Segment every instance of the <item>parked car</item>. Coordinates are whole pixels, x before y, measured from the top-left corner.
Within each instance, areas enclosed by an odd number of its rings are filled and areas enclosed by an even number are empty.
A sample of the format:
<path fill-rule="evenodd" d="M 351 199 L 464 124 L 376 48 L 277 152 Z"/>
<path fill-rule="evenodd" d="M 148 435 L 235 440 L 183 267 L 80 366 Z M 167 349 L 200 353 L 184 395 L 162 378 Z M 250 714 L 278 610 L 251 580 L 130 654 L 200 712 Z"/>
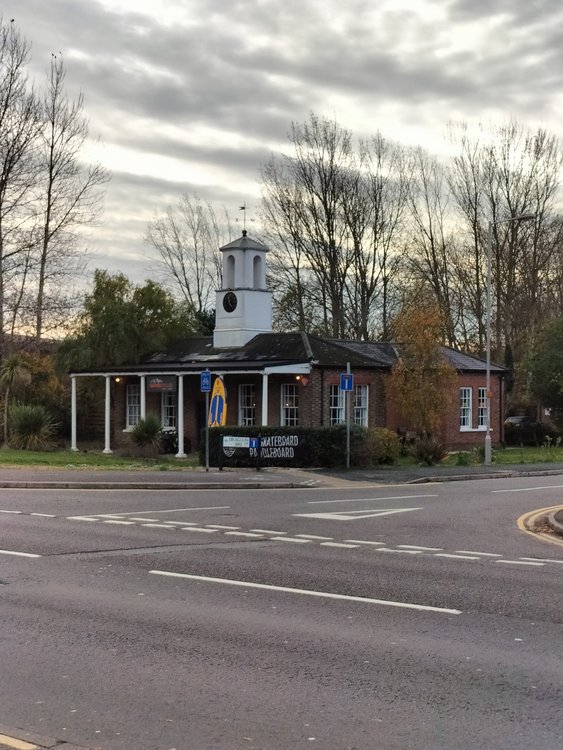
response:
<path fill-rule="evenodd" d="M 538 422 L 534 417 L 523 415 L 515 415 L 507 418 L 504 423 L 504 431 L 505 443 L 508 445 L 541 445 L 547 437 L 553 438 L 557 435 L 550 425 Z"/>

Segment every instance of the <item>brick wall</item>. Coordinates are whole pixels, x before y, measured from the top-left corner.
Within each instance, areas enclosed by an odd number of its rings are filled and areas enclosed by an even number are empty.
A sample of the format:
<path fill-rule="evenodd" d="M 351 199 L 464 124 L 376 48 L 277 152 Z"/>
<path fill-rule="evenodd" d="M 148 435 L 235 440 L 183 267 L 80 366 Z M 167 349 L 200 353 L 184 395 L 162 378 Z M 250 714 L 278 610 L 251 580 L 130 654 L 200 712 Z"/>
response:
<path fill-rule="evenodd" d="M 299 426 L 329 426 L 330 386 L 339 384 L 341 368 L 316 368 L 308 375 L 298 379 L 293 375 L 269 375 L 268 426 L 280 425 L 280 404 L 282 383 L 292 383 L 297 385 L 299 398 Z M 454 400 L 442 435 L 449 449 L 464 449 L 484 444 L 485 430 L 477 429 L 478 387 L 485 387 L 485 375 L 460 374 Z M 369 426 L 385 426 L 394 431 L 407 431 L 411 428 L 397 406 L 386 398 L 386 381 L 388 373 L 375 370 L 354 370 L 354 384 L 368 386 L 368 414 Z M 201 430 L 205 424 L 205 394 L 201 393 L 199 375 L 184 375 L 185 435 L 190 441 L 192 451 L 198 448 Z M 238 425 L 239 384 L 253 384 L 255 391 L 255 424 L 260 427 L 262 420 L 262 377 L 258 375 L 246 375 L 226 374 L 225 381 L 227 396 L 227 425 Z M 112 447 L 126 446 L 130 441 L 129 433 L 124 432 L 126 411 L 125 396 L 127 382 L 138 382 L 137 378 L 125 378 L 119 383 L 112 382 Z M 492 376 L 491 424 L 493 444 L 502 441 L 502 382 L 500 378 Z M 460 413 L 459 390 L 462 386 L 472 388 L 472 429 L 460 431 Z M 160 393 L 146 393 L 147 414 L 160 416 L 161 400 Z"/>
<path fill-rule="evenodd" d="M 486 387 L 486 374 L 466 374 L 460 373 L 453 400 L 447 416 L 441 436 L 449 450 L 465 449 L 484 445 L 486 429 L 478 427 L 478 389 Z M 493 444 L 499 444 L 503 439 L 503 383 L 500 377 L 491 375 L 491 436 Z M 410 431 L 412 427 L 401 413 L 399 406 L 389 400 L 387 404 L 387 426 L 394 431 Z M 460 391 L 461 387 L 472 388 L 471 429 L 460 429 Z"/>

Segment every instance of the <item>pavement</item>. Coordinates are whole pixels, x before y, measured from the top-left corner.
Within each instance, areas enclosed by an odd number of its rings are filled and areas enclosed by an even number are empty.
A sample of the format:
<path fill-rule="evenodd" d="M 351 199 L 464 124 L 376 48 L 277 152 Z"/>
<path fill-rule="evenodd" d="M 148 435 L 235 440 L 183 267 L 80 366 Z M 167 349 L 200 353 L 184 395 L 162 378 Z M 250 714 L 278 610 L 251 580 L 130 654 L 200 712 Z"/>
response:
<path fill-rule="evenodd" d="M 76 467 L 0 467 L 0 488 L 14 487 L 76 489 L 175 489 L 266 489 L 323 486 L 336 488 L 361 484 L 410 484 L 475 480 L 482 479 L 538 476 L 563 475 L 563 467 L 563 463 L 521 464 L 500 467 L 479 465 L 475 466 L 383 466 L 372 469 L 310 469 L 271 467 L 263 468 L 259 471 L 247 468 L 226 468 L 221 471 L 212 467 L 207 473 L 204 468 L 163 470 L 142 469 L 128 470 L 83 469 Z"/>

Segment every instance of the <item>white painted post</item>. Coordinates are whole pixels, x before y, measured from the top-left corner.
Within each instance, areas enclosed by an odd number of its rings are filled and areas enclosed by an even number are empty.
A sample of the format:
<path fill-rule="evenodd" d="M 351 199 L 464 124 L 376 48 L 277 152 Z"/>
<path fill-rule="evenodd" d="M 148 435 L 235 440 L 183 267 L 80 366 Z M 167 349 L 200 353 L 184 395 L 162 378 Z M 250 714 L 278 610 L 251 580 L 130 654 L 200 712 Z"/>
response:
<path fill-rule="evenodd" d="M 110 445 L 111 431 L 111 400 L 110 402 L 111 394 L 111 376 L 105 376 L 106 381 L 105 388 L 105 446 L 103 452 L 105 454 L 111 454 L 112 450 Z"/>
<path fill-rule="evenodd" d="M 75 376 L 71 376 L 71 451 L 76 452 L 78 451 L 77 444 L 77 385 Z"/>
<path fill-rule="evenodd" d="M 261 422 L 262 426 L 268 426 L 268 392 L 269 378 L 268 374 L 264 373 L 262 379 L 262 415 Z"/>
<path fill-rule="evenodd" d="M 184 451 L 184 398 L 183 379 L 183 375 L 179 374 L 178 377 L 178 452 L 175 457 L 178 458 L 187 458 L 187 455 Z"/>
<path fill-rule="evenodd" d="M 146 417 L 146 379 L 145 375 L 140 375 L 140 418 L 144 420 Z"/>

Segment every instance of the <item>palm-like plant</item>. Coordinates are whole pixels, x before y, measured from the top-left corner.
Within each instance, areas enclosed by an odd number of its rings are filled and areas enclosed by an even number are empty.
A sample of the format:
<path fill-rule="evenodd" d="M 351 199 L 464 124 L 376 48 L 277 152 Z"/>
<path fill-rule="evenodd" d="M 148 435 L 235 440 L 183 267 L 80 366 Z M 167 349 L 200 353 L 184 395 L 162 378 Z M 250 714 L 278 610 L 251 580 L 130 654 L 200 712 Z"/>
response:
<path fill-rule="evenodd" d="M 31 374 L 28 363 L 22 354 L 18 352 L 8 356 L 4 361 L 0 369 L 0 384 L 4 389 L 4 412 L 3 435 L 3 443 L 5 447 L 8 443 L 8 417 L 10 393 L 15 386 L 29 382 L 31 378 Z"/>

